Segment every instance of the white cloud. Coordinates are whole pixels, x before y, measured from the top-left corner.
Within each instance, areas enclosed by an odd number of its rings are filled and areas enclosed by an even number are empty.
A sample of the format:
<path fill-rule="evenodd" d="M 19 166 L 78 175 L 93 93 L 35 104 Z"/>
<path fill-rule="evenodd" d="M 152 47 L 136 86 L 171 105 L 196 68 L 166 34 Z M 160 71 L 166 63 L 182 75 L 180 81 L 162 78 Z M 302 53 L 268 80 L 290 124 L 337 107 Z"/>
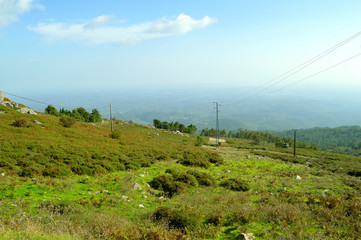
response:
<path fill-rule="evenodd" d="M 201 19 L 196 20 L 189 16 L 184 14 L 181 14 L 175 18 L 170 19 L 166 17 L 152 22 L 141 23 L 129 26 L 123 26 L 123 23 L 112 21 L 112 16 L 102 15 L 95 18 L 88 22 L 79 24 L 49 23 L 40 23 L 34 27 L 28 27 L 28 29 L 44 35 L 53 40 L 62 39 L 67 39 L 84 42 L 90 44 L 103 44 L 107 43 L 120 44 L 135 44 L 147 39 L 158 38 L 175 35 L 184 34 L 192 30 L 199 28 L 203 28 L 217 21 L 217 19 L 206 16 Z"/>
<path fill-rule="evenodd" d="M 19 15 L 20 15 L 31 10 L 35 8 L 43 9 L 44 8 L 41 4 L 36 4 L 34 0 L 17 0 L 19 1 L 11 0 L 0 0 L 0 28 L 3 27 L 10 25 L 10 24 L 19 20 Z"/>

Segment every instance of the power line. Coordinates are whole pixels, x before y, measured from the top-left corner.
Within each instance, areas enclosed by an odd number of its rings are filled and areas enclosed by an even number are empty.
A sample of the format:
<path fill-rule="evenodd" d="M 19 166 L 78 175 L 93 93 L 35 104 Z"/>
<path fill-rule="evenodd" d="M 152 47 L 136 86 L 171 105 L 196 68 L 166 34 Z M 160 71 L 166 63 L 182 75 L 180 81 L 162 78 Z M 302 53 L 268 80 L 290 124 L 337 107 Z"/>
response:
<path fill-rule="evenodd" d="M 63 106 L 57 105 L 43 102 L 36 100 L 35 100 L 28 98 L 17 95 L 7 92 L 3 91 L 5 94 L 9 95 L 22 99 L 33 102 L 45 105 L 49 105 L 56 106 L 61 108 L 65 107 Z"/>
<path fill-rule="evenodd" d="M 342 64 L 355 58 L 359 56 L 361 56 L 361 53 L 359 53 L 342 61 L 335 64 L 320 71 L 308 76 L 297 81 L 280 88 L 272 92 L 276 92 L 288 87 L 292 86 L 302 81 L 306 80 L 315 76 L 319 74 L 329 70 Z"/>
<path fill-rule="evenodd" d="M 339 48 L 357 37 L 361 35 L 361 31 L 338 43 L 332 47 L 319 54 L 312 58 L 295 67 L 288 71 L 272 79 L 271 80 L 259 85 L 256 87 L 246 92 L 245 93 L 253 91 L 260 89 L 259 91 L 255 93 L 245 97 L 242 99 L 238 101 L 231 104 L 229 105 L 233 105 L 239 103 L 267 90 L 283 81 L 304 69 L 321 59 Z M 272 84 L 265 88 L 262 88 L 268 85 L 268 84 Z M 275 82 L 273 82 L 277 80 L 279 81 Z"/>

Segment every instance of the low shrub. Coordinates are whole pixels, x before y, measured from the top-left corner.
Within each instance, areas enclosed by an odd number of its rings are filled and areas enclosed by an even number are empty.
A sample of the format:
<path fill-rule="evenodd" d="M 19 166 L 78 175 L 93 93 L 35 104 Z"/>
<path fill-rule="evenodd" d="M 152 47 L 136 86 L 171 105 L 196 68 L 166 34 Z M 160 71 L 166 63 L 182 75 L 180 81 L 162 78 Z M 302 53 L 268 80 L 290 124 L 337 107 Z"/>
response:
<path fill-rule="evenodd" d="M 168 207 L 162 207 L 158 209 L 153 213 L 153 215 L 155 220 L 159 222 L 168 223 L 169 227 L 181 230 L 183 231 L 188 230 L 193 230 L 198 227 L 200 226 L 200 218 L 195 215 L 196 214 L 186 212 L 182 210 L 175 210 Z"/>
<path fill-rule="evenodd" d="M 185 151 L 182 156 L 181 159 L 176 162 L 186 166 L 191 166 L 207 168 L 210 167 L 210 162 L 200 154 L 192 153 L 194 152 Z"/>
<path fill-rule="evenodd" d="M 212 163 L 219 165 L 221 165 L 225 162 L 224 161 L 220 155 L 216 153 L 210 153 L 209 161 Z"/>
<path fill-rule="evenodd" d="M 227 179 L 220 184 L 220 186 L 225 187 L 223 188 L 229 189 L 235 191 L 248 191 L 250 188 L 248 183 L 243 180 L 239 178 L 229 178 L 231 179 Z"/>
<path fill-rule="evenodd" d="M 195 177 L 198 182 L 199 185 L 209 186 L 213 186 L 215 183 L 215 182 L 214 178 L 207 173 L 196 170 L 190 170 L 186 172 Z"/>
<path fill-rule="evenodd" d="M 21 118 L 16 120 L 12 123 L 12 126 L 17 127 L 25 128 L 29 127 L 29 121 L 25 118 Z"/>
<path fill-rule="evenodd" d="M 76 119 L 72 117 L 64 116 L 60 118 L 60 124 L 64 127 L 70 128 L 71 127 L 76 123 Z"/>
<path fill-rule="evenodd" d="M 165 193 L 171 197 L 177 192 L 177 185 L 175 184 L 173 176 L 165 174 L 166 175 L 161 175 L 154 178 L 153 179 L 151 183 L 150 181 L 150 185 L 155 189 L 164 191 L 164 193 Z"/>
<path fill-rule="evenodd" d="M 193 186 L 197 186 L 198 184 L 198 182 L 196 178 L 195 177 L 195 176 L 189 174 L 182 172 L 184 173 L 179 174 L 175 179 L 175 181 L 178 181 L 183 183 L 187 185 Z"/>
<path fill-rule="evenodd" d="M 121 134 L 120 131 L 112 131 L 109 136 L 113 139 L 120 139 L 121 138 Z"/>

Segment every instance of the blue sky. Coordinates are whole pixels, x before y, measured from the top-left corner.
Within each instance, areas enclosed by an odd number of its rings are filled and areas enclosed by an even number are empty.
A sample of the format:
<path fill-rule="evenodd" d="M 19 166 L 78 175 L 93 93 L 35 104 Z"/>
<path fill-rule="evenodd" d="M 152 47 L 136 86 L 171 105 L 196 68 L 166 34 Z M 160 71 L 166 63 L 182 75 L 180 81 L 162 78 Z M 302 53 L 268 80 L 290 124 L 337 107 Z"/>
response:
<path fill-rule="evenodd" d="M 237 87 L 258 85 L 268 81 L 340 42 L 361 30 L 361 0 L 342 1 L 328 0 L 311 1 L 307 0 L 297 1 L 265 0 L 253 1 L 237 0 L 218 1 L 208 0 L 159 1 L 137 0 L 127 1 L 105 0 L 100 1 L 90 0 L 65 1 L 42 0 L 0 0 L 0 90 L 16 93 L 23 93 L 30 90 L 37 91 L 57 92 L 61 90 L 92 90 L 160 87 L 169 88 L 180 86 L 194 87 L 207 86 Z M 323 87 L 353 89 L 361 86 L 361 56 L 328 71 L 289 87 L 289 89 Z M 346 44 L 311 66 L 273 86 L 274 90 L 284 87 L 361 52 L 361 36 Z"/>

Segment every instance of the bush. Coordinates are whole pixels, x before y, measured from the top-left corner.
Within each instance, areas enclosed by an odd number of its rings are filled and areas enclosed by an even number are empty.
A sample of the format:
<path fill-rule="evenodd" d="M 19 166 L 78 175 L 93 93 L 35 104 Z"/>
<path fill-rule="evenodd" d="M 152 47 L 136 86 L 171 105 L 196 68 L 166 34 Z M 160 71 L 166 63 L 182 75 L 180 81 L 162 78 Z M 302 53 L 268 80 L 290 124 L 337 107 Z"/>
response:
<path fill-rule="evenodd" d="M 109 136 L 113 139 L 120 139 L 121 138 L 121 134 L 120 131 L 113 131 Z"/>
<path fill-rule="evenodd" d="M 153 215 L 155 220 L 163 222 L 168 223 L 169 227 L 182 230 L 182 231 L 189 230 L 193 230 L 200 225 L 200 218 L 199 218 L 194 214 L 190 213 L 180 210 L 174 210 L 168 207 L 162 207 L 158 209 L 153 213 Z"/>
<path fill-rule="evenodd" d="M 220 155 L 216 153 L 210 153 L 209 161 L 212 163 L 214 163 L 218 165 L 222 165 L 224 162 Z"/>
<path fill-rule="evenodd" d="M 200 185 L 211 186 L 215 184 L 215 181 L 208 173 L 202 172 L 195 170 L 189 170 L 187 173 L 195 177 Z"/>
<path fill-rule="evenodd" d="M 12 123 L 12 126 L 17 127 L 25 128 L 29 127 L 29 121 L 25 118 L 21 118 L 16 120 Z"/>
<path fill-rule="evenodd" d="M 241 179 L 237 178 L 231 178 L 222 182 L 220 185 L 221 186 L 227 189 L 229 189 L 235 191 L 248 191 L 250 188 L 248 184 L 248 183 Z"/>
<path fill-rule="evenodd" d="M 177 187 L 172 176 L 170 175 L 161 175 L 156 177 L 155 177 L 150 184 L 154 189 L 161 190 L 163 191 L 171 197 L 177 192 Z"/>
<path fill-rule="evenodd" d="M 175 179 L 175 180 L 191 186 L 197 186 L 198 184 L 198 182 L 196 178 L 195 177 L 195 176 L 185 173 L 182 173 L 178 175 Z"/>
<path fill-rule="evenodd" d="M 192 152 L 186 151 L 185 151 L 181 159 L 176 162 L 186 166 L 193 166 L 207 168 L 210 166 L 210 162 L 200 154 L 196 154 Z"/>
<path fill-rule="evenodd" d="M 75 118 L 66 116 L 64 116 L 60 118 L 60 124 L 65 127 L 69 128 L 71 127 L 75 124 L 76 120 Z"/>

